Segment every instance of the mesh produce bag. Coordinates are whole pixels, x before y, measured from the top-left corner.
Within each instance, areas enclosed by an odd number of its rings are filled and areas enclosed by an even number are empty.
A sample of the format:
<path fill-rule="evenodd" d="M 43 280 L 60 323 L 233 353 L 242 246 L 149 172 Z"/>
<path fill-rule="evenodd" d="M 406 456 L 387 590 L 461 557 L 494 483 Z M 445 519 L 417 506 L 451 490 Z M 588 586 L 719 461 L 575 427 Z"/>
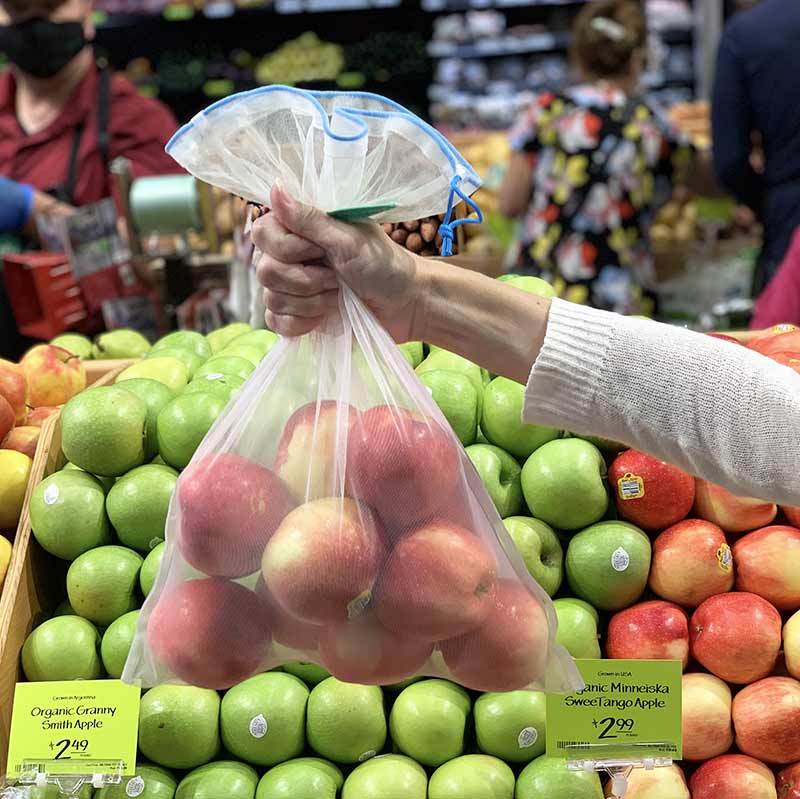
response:
<path fill-rule="evenodd" d="M 387 684 L 420 674 L 451 678 L 472 689 L 499 691 L 529 687 L 561 692 L 581 686 L 572 658 L 555 641 L 555 614 L 548 596 L 529 576 L 474 468 L 434 401 L 384 329 L 351 290 L 342 285 L 338 310 L 315 333 L 279 341 L 216 423 L 179 479 L 167 519 L 167 548 L 158 579 L 144 606 L 123 678 L 151 685 L 178 681 L 221 690 L 261 671 L 295 660 L 317 663 L 345 682 Z M 265 202 L 276 176 L 302 199 L 325 209 L 395 203 L 383 219 L 406 219 L 441 213 L 452 203 L 451 186 L 477 187 L 476 175 L 441 136 L 405 110 L 372 95 L 312 95 L 288 89 L 266 89 L 215 105 L 176 136 L 170 151 L 195 175 L 256 202 Z M 359 129 L 345 168 L 339 173 L 340 139 L 329 145 L 332 129 Z"/>

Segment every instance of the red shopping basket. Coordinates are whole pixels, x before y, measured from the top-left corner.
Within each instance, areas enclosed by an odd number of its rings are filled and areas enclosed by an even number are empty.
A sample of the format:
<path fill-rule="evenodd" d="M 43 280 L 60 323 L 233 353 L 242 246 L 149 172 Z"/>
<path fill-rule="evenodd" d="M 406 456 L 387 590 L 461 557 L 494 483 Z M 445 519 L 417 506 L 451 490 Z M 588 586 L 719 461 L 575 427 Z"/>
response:
<path fill-rule="evenodd" d="M 4 278 L 11 307 L 20 333 L 28 337 L 49 340 L 62 332 L 79 326 L 89 317 L 79 285 L 75 279 L 67 256 L 63 254 L 34 252 L 4 255 Z"/>

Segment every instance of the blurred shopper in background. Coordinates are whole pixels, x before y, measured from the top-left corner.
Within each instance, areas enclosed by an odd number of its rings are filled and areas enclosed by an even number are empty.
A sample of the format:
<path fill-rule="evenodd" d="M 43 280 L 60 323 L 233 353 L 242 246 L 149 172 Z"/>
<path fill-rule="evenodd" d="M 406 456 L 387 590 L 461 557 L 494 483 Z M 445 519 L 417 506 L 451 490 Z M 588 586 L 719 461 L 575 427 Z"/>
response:
<path fill-rule="evenodd" d="M 800 228 L 795 233 L 790 247 L 782 263 L 767 287 L 757 299 L 753 316 L 750 326 L 752 330 L 764 330 L 779 324 L 789 323 L 800 326 Z"/>
<path fill-rule="evenodd" d="M 501 193 L 501 210 L 508 216 L 522 218 L 514 272 L 539 275 L 553 282 L 560 296 L 571 301 L 628 314 L 651 313 L 654 309 L 654 270 L 647 234 L 657 206 L 669 197 L 674 183 L 691 163 L 691 148 L 681 145 L 667 124 L 637 95 L 638 82 L 645 65 L 646 22 L 639 4 L 630 0 L 598 0 L 587 5 L 579 15 L 572 33 L 573 54 L 583 82 L 559 94 L 543 93 L 510 133 L 514 153 Z"/>
<path fill-rule="evenodd" d="M 712 111 L 714 166 L 718 178 L 737 199 L 753 209 L 764 225 L 764 243 L 753 292 L 758 295 L 775 274 L 788 250 L 795 230 L 800 224 L 800 82 L 797 77 L 800 66 L 800 3 L 795 0 L 763 0 L 751 9 L 735 15 L 725 29 L 718 52 Z"/>

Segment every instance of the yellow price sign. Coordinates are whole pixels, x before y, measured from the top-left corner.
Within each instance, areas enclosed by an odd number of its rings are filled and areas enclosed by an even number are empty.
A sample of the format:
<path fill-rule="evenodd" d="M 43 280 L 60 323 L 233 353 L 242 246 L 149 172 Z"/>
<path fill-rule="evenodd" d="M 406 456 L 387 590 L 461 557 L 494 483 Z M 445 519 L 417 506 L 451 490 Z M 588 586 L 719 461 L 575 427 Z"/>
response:
<path fill-rule="evenodd" d="M 134 774 L 136 761 L 138 721 L 141 688 L 116 680 L 19 683 L 15 690 L 8 760 L 8 776 L 18 776 L 29 769 L 52 774 Z"/>

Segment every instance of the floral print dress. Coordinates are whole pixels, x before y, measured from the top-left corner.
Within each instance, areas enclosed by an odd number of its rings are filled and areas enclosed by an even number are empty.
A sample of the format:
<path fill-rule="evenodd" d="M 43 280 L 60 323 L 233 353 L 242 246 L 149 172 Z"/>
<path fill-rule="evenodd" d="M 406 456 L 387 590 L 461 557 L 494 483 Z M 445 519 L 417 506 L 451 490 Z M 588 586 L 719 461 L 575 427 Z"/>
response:
<path fill-rule="evenodd" d="M 647 233 L 656 208 L 669 197 L 673 183 L 682 177 L 691 160 L 691 150 L 643 101 L 629 97 L 620 89 L 602 83 L 577 86 L 561 94 L 542 93 L 510 132 L 512 147 L 529 158 L 533 175 L 529 207 L 522 220 L 513 272 L 541 276 L 552 281 L 559 295 L 571 301 L 628 314 L 651 313 L 655 310 L 654 271 Z"/>

